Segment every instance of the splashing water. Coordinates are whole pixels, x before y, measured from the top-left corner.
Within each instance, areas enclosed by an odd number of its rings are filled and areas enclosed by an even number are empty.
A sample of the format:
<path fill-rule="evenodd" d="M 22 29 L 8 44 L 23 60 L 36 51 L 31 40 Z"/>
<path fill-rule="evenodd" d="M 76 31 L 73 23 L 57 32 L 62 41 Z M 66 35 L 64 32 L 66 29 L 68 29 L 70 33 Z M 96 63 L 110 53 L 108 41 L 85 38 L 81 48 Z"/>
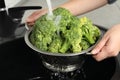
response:
<path fill-rule="evenodd" d="M 48 14 L 46 18 L 48 19 L 46 20 L 53 20 L 54 16 L 55 18 L 54 22 L 57 29 L 57 34 L 60 35 L 59 32 L 59 24 L 61 19 L 61 15 L 55 16 L 54 15 L 52 11 L 52 7 L 51 0 L 46 0 L 48 7 Z"/>
<path fill-rule="evenodd" d="M 52 7 L 51 0 L 46 0 L 48 7 L 48 14 L 47 19 L 49 20 L 53 20 L 53 16 Z"/>
<path fill-rule="evenodd" d="M 57 35 L 60 36 L 60 35 L 59 31 L 60 33 L 59 28 L 60 28 L 59 24 L 61 19 L 61 15 L 57 15 L 59 16 L 56 16 L 56 18 L 54 22 L 56 26 L 57 30 Z"/>

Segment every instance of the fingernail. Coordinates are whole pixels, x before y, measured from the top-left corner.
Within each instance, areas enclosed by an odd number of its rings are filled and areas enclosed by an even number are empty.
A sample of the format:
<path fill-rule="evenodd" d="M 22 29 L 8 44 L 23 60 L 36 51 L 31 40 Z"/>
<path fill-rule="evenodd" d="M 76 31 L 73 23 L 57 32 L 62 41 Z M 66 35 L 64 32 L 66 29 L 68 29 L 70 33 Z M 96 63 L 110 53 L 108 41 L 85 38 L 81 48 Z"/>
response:
<path fill-rule="evenodd" d="M 93 54 L 97 54 L 98 52 L 98 50 L 94 49 L 96 50 L 92 50 L 91 53 Z"/>

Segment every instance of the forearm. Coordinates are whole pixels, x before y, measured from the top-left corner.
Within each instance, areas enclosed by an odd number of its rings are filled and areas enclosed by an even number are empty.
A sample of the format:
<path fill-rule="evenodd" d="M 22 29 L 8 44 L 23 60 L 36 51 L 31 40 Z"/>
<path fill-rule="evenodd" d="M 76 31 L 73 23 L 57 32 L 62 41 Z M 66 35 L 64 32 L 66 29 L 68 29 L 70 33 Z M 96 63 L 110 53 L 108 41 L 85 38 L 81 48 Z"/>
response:
<path fill-rule="evenodd" d="M 83 14 L 96 9 L 100 7 L 105 5 L 105 3 L 106 5 L 108 1 L 106 0 L 69 0 L 69 1 L 57 7 L 62 7 L 68 9 L 72 14 L 76 16 L 82 14 Z M 36 20 L 41 16 L 48 12 L 48 9 L 43 9 L 45 10 L 41 10 L 37 11 L 30 15 L 26 21 L 30 23 L 30 25 L 33 25 L 35 20 Z M 54 9 L 53 7 L 53 10 L 57 8 L 56 6 Z"/>
<path fill-rule="evenodd" d="M 91 11 L 96 9 L 100 7 L 105 5 L 106 3 L 107 5 L 107 0 L 70 0 L 70 1 L 65 3 L 60 6 L 61 7 L 63 7 L 67 9 L 74 15 L 78 15 Z"/>

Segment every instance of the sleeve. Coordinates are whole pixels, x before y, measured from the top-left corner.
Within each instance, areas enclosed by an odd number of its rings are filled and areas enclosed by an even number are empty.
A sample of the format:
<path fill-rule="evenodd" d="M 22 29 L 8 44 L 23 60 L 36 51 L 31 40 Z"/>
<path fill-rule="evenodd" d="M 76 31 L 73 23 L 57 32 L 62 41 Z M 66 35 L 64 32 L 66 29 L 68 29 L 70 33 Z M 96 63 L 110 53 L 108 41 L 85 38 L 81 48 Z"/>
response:
<path fill-rule="evenodd" d="M 115 2 L 116 1 L 118 0 L 107 0 L 109 5 L 110 4 L 111 4 Z"/>

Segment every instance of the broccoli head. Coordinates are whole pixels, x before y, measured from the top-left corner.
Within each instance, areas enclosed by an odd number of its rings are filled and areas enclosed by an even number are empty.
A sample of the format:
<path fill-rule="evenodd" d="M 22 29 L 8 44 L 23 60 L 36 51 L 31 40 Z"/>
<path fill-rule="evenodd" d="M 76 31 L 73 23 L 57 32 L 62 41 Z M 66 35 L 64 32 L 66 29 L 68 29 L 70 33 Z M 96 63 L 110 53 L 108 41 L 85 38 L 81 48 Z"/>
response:
<path fill-rule="evenodd" d="M 75 16 L 72 15 L 67 9 L 63 8 L 58 8 L 53 11 L 54 16 L 52 20 L 49 20 L 45 17 L 47 17 L 47 14 L 44 15 L 39 18 L 35 23 L 33 29 L 31 33 L 30 38 L 31 43 L 39 49 L 43 51 L 45 51 L 55 53 L 74 53 L 81 52 L 81 51 L 86 49 L 90 47 L 90 46 L 94 44 L 100 35 L 100 31 L 97 27 L 92 24 L 92 21 L 85 17 L 81 18 L 79 18 Z M 60 14 L 61 18 L 58 25 L 55 25 L 55 21 L 57 16 L 59 16 Z M 59 35 L 58 33 L 59 30 Z"/>
<path fill-rule="evenodd" d="M 94 25 L 93 24 L 91 21 L 92 20 L 90 20 L 86 17 L 84 17 L 80 19 L 80 24 L 82 25 L 81 30 L 82 28 L 83 38 L 91 44 L 94 44 L 96 41 L 98 37 L 99 39 L 100 34 L 100 30 Z"/>

